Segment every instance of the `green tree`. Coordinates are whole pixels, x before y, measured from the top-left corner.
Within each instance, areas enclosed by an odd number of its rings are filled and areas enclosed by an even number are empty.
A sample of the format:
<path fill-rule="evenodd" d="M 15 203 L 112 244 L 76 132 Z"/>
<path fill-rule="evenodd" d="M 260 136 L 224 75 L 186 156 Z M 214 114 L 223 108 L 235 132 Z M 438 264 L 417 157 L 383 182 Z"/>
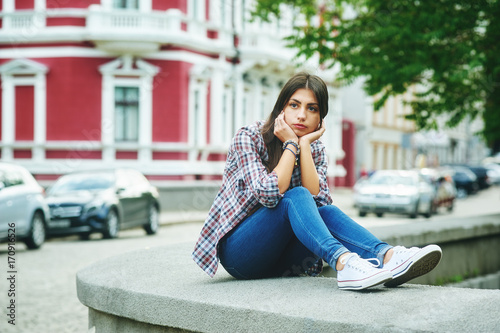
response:
<path fill-rule="evenodd" d="M 305 23 L 295 26 L 295 33 L 287 38 L 290 47 L 296 48 L 298 57 L 318 55 L 321 63 L 330 66 L 340 64 L 339 82 L 348 84 L 358 77 L 365 77 L 365 89 L 368 94 L 377 97 L 374 107 L 379 110 L 389 96 L 404 93 L 412 84 L 423 88 L 411 104 L 414 113 L 406 117 L 413 120 L 419 129 L 437 128 L 439 115 L 447 115 L 446 126 L 453 127 L 462 121 L 470 121 L 478 116 L 483 118 L 485 126 L 481 134 L 495 151 L 500 149 L 500 0 L 343 0 L 257 0 L 254 15 L 268 21 L 272 16 L 280 17 L 283 6 L 291 7 L 306 20 L 299 20 Z"/>

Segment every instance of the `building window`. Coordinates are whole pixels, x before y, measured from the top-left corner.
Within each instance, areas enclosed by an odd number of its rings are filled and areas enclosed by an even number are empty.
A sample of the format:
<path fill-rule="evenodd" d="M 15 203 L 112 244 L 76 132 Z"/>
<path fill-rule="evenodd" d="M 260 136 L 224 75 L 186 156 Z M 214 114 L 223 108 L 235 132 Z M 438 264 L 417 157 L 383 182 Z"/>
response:
<path fill-rule="evenodd" d="M 115 142 L 137 142 L 138 140 L 139 107 L 139 88 L 135 87 L 115 87 Z"/>
<path fill-rule="evenodd" d="M 139 9 L 139 1 L 137 0 L 113 0 L 113 8 L 128 9 Z"/>

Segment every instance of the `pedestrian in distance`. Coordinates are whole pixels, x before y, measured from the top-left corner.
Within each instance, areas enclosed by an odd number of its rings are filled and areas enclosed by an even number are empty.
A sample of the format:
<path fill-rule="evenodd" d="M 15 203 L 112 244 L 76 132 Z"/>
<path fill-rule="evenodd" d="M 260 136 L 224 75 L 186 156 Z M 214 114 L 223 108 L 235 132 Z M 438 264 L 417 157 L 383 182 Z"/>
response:
<path fill-rule="evenodd" d="M 431 245 L 421 248 L 394 247 L 380 240 L 349 217 L 333 204 L 327 181 L 327 159 L 324 146 L 320 139 L 326 129 L 324 118 L 328 112 L 328 93 L 326 85 L 320 77 L 306 73 L 297 73 L 285 84 L 267 121 L 259 121 L 242 128 L 235 134 L 229 149 L 221 187 L 209 212 L 192 255 L 195 262 L 212 277 L 216 274 L 219 261 L 230 275 L 238 279 L 250 279 L 306 275 L 315 276 L 321 273 L 324 261 L 337 271 L 337 282 L 340 289 L 359 290 L 382 284 L 388 287 L 394 287 L 427 273 L 438 265 L 442 254 L 439 246 Z"/>

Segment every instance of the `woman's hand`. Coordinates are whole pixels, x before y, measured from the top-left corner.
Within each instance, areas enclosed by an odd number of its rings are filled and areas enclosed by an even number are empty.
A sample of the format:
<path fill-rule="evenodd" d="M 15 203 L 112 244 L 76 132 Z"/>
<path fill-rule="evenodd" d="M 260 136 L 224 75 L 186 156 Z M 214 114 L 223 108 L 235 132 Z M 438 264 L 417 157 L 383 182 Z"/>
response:
<path fill-rule="evenodd" d="M 284 117 L 284 112 L 282 111 L 275 120 L 274 129 L 274 135 L 279 138 L 282 142 L 284 142 L 288 140 L 293 140 L 297 142 L 297 144 L 299 140 L 298 138 L 290 126 L 285 122 Z"/>
<path fill-rule="evenodd" d="M 321 127 L 315 131 L 300 137 L 299 141 L 299 145 L 302 147 L 307 145 L 308 146 L 312 143 L 320 138 L 326 130 L 325 122 L 323 119 Z"/>

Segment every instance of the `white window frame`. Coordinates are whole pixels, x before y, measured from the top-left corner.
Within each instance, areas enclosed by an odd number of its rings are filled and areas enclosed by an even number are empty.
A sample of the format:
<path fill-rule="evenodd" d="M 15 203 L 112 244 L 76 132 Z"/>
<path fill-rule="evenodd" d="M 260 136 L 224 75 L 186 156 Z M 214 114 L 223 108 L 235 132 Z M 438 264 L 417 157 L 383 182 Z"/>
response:
<path fill-rule="evenodd" d="M 115 141 L 120 142 L 138 142 L 139 138 L 140 112 L 141 108 L 140 93 L 140 86 L 137 85 L 137 80 L 135 79 L 130 80 L 126 79 L 120 79 L 115 80 L 115 84 L 113 92 L 114 92 L 114 116 L 115 132 L 114 137 Z M 137 120 L 139 123 L 136 124 L 137 128 L 136 127 L 137 133 L 137 139 L 133 140 L 129 140 L 117 141 L 116 136 L 117 115 L 116 102 L 116 88 L 136 88 L 138 92 L 138 101 Z"/>
<path fill-rule="evenodd" d="M 13 160 L 13 153 L 15 141 L 15 119 L 16 115 L 15 98 L 15 88 L 18 86 L 34 86 L 34 134 L 32 154 L 32 159 L 36 161 L 44 160 L 45 154 L 43 147 L 46 141 L 46 74 L 49 68 L 44 65 L 34 61 L 26 59 L 16 59 L 8 62 L 0 66 L 0 73 L 2 80 L 2 136 L 1 140 L 3 145 L 1 159 L 7 161 Z M 14 75 L 21 75 L 22 73 L 23 77 L 17 77 Z"/>
<path fill-rule="evenodd" d="M 102 77 L 103 82 L 102 87 L 102 113 L 101 126 L 103 149 L 103 161 L 114 161 L 117 149 L 133 150 L 138 149 L 138 160 L 141 162 L 150 162 L 152 159 L 152 104 L 153 82 L 154 76 L 159 72 L 158 68 L 140 59 L 134 60 L 130 55 L 125 55 L 99 67 Z M 137 143 L 119 143 L 115 142 L 115 99 L 114 92 L 116 86 L 139 87 L 139 113 L 138 136 L 139 138 Z"/>

